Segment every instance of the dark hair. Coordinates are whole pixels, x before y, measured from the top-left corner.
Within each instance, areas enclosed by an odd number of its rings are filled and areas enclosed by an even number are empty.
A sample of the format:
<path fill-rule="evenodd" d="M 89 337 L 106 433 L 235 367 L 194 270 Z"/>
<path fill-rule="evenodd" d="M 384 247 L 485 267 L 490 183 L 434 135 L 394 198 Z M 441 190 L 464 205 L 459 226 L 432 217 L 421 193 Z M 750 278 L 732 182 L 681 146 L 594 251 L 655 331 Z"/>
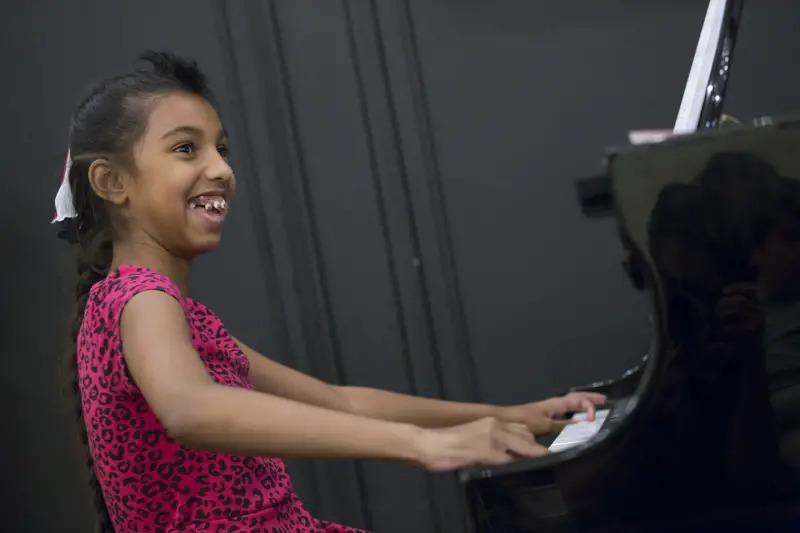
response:
<path fill-rule="evenodd" d="M 70 123 L 69 146 L 72 158 L 69 180 L 77 217 L 70 221 L 70 240 L 78 245 L 78 279 L 76 289 L 76 306 L 72 326 L 72 343 L 67 366 L 72 404 L 86 452 L 89 479 L 97 513 L 97 530 L 101 533 L 113 533 L 111 512 L 107 507 L 94 470 L 94 462 L 88 446 L 88 436 L 83 415 L 77 360 L 77 341 L 91 287 L 107 275 L 112 261 L 114 228 L 103 200 L 95 194 L 88 181 L 88 170 L 93 161 L 102 157 L 133 168 L 131 149 L 145 129 L 148 117 L 148 105 L 154 97 L 176 92 L 186 92 L 200 95 L 209 101 L 213 101 L 204 76 L 195 63 L 165 52 L 147 52 L 139 58 L 150 64 L 150 68 L 137 70 L 110 78 L 98 84 L 75 110 Z"/>

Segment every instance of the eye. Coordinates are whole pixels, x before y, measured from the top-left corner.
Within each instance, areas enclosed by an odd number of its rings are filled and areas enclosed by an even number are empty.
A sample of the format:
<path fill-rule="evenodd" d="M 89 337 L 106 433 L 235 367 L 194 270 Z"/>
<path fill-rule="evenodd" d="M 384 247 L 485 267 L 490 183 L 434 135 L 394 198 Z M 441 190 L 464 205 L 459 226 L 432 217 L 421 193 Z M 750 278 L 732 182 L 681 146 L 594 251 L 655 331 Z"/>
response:
<path fill-rule="evenodd" d="M 225 159 L 228 159 L 230 153 L 229 148 L 227 144 L 221 144 L 217 146 L 217 150 L 220 155 Z"/>
<path fill-rule="evenodd" d="M 193 143 L 189 142 L 185 142 L 178 145 L 172 150 L 176 152 L 181 152 L 186 154 L 190 154 L 190 155 L 195 153 L 195 147 Z"/>

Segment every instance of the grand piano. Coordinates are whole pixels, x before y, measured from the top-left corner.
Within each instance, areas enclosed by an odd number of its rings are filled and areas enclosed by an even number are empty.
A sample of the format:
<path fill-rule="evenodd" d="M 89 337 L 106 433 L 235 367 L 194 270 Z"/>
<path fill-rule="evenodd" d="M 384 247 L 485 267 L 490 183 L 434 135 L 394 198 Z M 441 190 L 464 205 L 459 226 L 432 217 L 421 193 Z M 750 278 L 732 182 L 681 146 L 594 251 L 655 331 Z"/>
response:
<path fill-rule="evenodd" d="M 473 533 L 574 532 L 800 532 L 800 119 L 768 119 L 725 127 L 721 112 L 742 6 L 741 0 L 711 0 L 674 130 L 661 138 L 609 151 L 605 175 L 578 182 L 579 201 L 586 215 L 615 217 L 625 253 L 623 264 L 633 286 L 650 298 L 655 336 L 650 353 L 621 378 L 577 388 L 599 390 L 610 396 L 597 422 L 580 422 L 564 431 L 590 425 L 589 436 L 567 444 L 561 434 L 551 446 L 551 455 L 501 466 L 460 473 Z"/>

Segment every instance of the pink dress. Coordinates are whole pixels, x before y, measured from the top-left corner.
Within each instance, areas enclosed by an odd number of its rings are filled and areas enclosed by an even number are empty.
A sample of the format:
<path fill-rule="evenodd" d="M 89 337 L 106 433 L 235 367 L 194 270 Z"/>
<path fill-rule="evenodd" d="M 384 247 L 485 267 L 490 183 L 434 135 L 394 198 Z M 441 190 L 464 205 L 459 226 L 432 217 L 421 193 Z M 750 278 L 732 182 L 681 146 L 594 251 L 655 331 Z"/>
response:
<path fill-rule="evenodd" d="M 135 294 L 155 289 L 173 296 L 183 308 L 189 324 L 193 345 L 214 380 L 223 385 L 253 389 L 248 377 L 249 362 L 217 316 L 205 306 L 181 295 L 177 287 L 167 277 L 146 268 L 125 266 L 114 271 L 91 289 L 77 345 L 78 369 L 83 409 L 95 470 L 117 533 L 188 531 L 192 532 L 291 533 L 358 533 L 358 530 L 324 522 L 312 517 L 294 493 L 283 462 L 275 458 L 243 457 L 188 448 L 172 438 L 159 421 L 130 377 L 124 362 L 119 327 L 122 310 Z"/>

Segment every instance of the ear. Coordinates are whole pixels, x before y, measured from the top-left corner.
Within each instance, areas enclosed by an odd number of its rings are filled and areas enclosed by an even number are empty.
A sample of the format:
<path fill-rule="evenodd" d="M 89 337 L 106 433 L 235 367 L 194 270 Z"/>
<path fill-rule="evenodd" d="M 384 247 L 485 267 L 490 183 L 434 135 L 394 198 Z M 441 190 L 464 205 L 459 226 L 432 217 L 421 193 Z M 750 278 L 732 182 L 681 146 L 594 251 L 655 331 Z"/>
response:
<path fill-rule="evenodd" d="M 106 159 L 101 158 L 93 161 L 88 170 L 88 179 L 91 187 L 97 195 L 107 202 L 116 205 L 121 205 L 127 200 L 127 194 L 126 181 L 121 173 Z"/>

